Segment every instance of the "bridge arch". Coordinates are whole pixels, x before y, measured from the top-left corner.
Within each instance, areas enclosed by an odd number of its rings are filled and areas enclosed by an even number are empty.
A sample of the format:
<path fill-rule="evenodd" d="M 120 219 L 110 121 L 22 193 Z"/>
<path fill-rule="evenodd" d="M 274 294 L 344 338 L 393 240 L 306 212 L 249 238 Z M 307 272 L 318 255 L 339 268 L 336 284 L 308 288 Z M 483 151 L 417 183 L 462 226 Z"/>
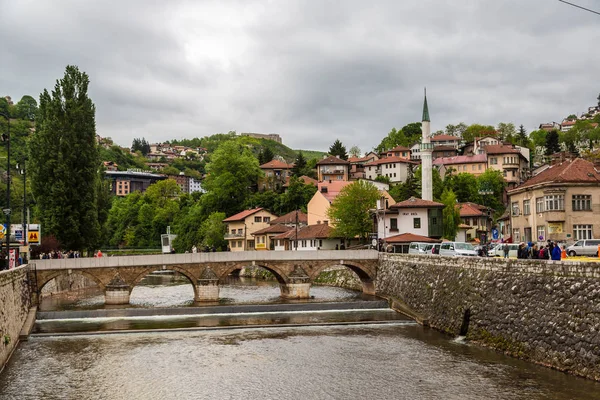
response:
<path fill-rule="evenodd" d="M 105 285 L 98 277 L 91 273 L 85 270 L 75 270 L 70 273 L 66 270 L 59 270 L 46 275 L 46 274 L 38 274 L 38 293 L 41 293 L 43 289 L 49 282 L 58 277 L 63 275 L 78 274 L 86 277 L 92 280 L 103 290 L 105 290 Z M 42 276 L 40 280 L 40 275 Z"/>
<path fill-rule="evenodd" d="M 375 270 L 373 270 L 364 265 L 354 262 L 344 261 L 340 263 L 326 262 L 316 264 L 310 276 L 311 283 L 326 269 L 339 266 L 343 266 L 349 269 L 355 273 L 361 281 L 363 293 L 375 295 L 375 289 L 374 285 L 375 279 Z"/>
<path fill-rule="evenodd" d="M 259 263 L 254 264 L 254 265 L 246 263 L 237 263 L 224 269 L 219 278 L 219 284 L 223 284 L 228 275 L 230 275 L 233 271 L 242 269 L 242 268 L 251 266 L 254 267 L 259 267 L 267 270 L 273 274 L 278 282 L 278 283 L 283 284 L 287 284 L 287 275 L 276 265 L 270 265 Z"/>
<path fill-rule="evenodd" d="M 196 299 L 198 295 L 197 280 L 188 270 L 177 265 L 167 265 L 165 266 L 155 266 L 145 267 L 143 271 L 137 274 L 133 280 L 130 284 L 129 292 L 131 293 L 135 287 L 139 285 L 139 284 L 146 276 L 155 271 L 166 270 L 174 271 L 179 273 L 185 277 L 191 284 L 193 288 L 194 294 L 194 299 Z"/>

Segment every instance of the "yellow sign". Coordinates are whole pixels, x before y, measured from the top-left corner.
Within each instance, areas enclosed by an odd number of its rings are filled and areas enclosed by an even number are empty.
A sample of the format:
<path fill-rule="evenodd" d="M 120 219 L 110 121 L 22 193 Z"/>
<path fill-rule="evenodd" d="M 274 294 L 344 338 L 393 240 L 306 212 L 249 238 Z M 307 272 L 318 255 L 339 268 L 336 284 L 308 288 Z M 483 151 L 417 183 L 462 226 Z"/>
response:
<path fill-rule="evenodd" d="M 29 231 L 28 234 L 28 242 L 31 243 L 39 243 L 39 232 L 37 231 Z"/>
<path fill-rule="evenodd" d="M 3 239 L 5 235 L 5 233 L 1 231 L 0 232 L 0 239 Z"/>
<path fill-rule="evenodd" d="M 6 227 L 4 225 L 0 225 L 0 232 L 3 236 L 6 232 Z"/>
<path fill-rule="evenodd" d="M 561 222 L 559 223 L 548 223 L 548 233 L 551 234 L 559 234 L 563 233 L 563 223 Z"/>

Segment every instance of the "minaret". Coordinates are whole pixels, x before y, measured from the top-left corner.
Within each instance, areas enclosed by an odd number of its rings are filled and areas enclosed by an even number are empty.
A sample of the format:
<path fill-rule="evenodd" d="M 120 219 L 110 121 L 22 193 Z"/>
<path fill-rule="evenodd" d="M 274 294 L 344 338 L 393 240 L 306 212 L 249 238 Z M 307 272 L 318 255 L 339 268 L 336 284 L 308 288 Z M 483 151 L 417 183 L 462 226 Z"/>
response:
<path fill-rule="evenodd" d="M 422 121 L 422 142 L 420 147 L 422 164 L 422 199 L 431 201 L 433 200 L 432 191 L 432 151 L 433 147 L 430 141 L 430 121 L 425 88 L 425 94 Z"/>

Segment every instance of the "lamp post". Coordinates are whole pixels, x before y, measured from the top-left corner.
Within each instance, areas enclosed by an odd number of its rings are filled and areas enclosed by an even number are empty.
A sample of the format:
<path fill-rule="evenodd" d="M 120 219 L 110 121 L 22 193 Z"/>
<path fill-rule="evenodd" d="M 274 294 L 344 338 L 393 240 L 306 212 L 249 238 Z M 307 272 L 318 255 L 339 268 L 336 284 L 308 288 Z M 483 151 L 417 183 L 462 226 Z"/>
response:
<path fill-rule="evenodd" d="M 2 138 L 7 144 L 7 182 L 6 207 L 3 211 L 6 216 L 6 262 L 5 266 L 7 270 L 11 266 L 9 265 L 10 259 L 10 245 L 11 223 L 10 212 L 11 214 L 10 205 L 10 118 L 8 114 L 4 113 L 0 113 L 0 117 L 1 116 L 7 119 L 7 134 L 2 134 Z"/>
<path fill-rule="evenodd" d="M 27 194 L 26 181 L 26 158 L 23 158 L 21 165 L 22 168 L 19 168 L 19 164 L 17 164 L 17 168 L 23 176 L 23 201 L 22 224 L 22 232 L 23 244 L 26 249 L 28 237 L 27 239 L 27 199 L 26 192 Z M 23 261 L 25 264 L 25 257 L 23 257 Z"/>

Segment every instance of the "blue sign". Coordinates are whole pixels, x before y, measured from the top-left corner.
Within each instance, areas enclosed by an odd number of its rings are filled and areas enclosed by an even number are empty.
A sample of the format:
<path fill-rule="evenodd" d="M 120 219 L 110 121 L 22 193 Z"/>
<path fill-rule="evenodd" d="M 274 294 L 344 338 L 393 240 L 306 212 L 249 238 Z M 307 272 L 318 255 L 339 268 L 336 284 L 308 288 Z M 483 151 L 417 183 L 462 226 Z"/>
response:
<path fill-rule="evenodd" d="M 499 233 L 497 229 L 495 228 L 493 228 L 492 231 L 492 236 L 494 240 L 497 240 L 499 237 Z"/>
<path fill-rule="evenodd" d="M 15 233 L 15 237 L 16 241 L 23 241 L 23 234 L 22 230 L 16 230 Z"/>

